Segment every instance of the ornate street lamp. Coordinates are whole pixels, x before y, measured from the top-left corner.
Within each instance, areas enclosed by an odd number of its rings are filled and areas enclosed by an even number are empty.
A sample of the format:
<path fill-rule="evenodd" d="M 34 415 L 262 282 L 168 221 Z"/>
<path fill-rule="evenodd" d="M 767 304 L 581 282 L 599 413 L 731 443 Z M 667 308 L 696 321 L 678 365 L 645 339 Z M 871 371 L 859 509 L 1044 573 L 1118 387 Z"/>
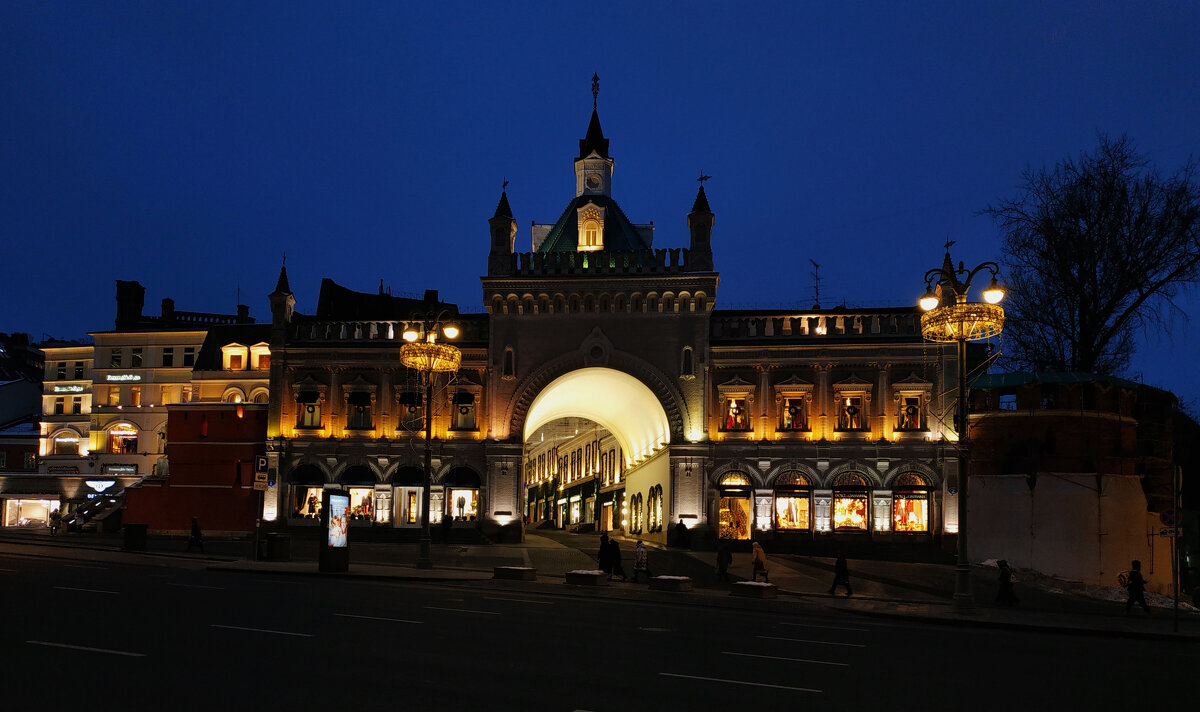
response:
<path fill-rule="evenodd" d="M 410 326 L 402 333 L 406 343 L 400 349 L 400 360 L 403 365 L 420 373 L 425 389 L 424 417 L 425 421 L 424 466 L 424 484 L 422 500 L 421 532 L 419 542 L 418 568 L 432 568 L 430 518 L 430 492 L 432 484 L 432 399 L 435 374 L 442 372 L 456 372 L 461 364 L 461 351 L 452 345 L 436 342 L 439 333 L 449 339 L 457 338 L 460 329 L 453 324 L 440 321 L 447 312 L 443 311 L 435 318 L 423 320 L 419 326 Z"/>
<path fill-rule="evenodd" d="M 957 502 L 958 522 L 954 605 L 960 612 L 974 608 L 967 546 L 967 515 L 969 436 L 966 366 L 966 342 L 988 338 L 1001 334 L 1005 311 L 997 304 L 1004 298 L 1004 291 L 997 282 L 998 265 L 993 262 L 984 262 L 968 271 L 961 261 L 955 270 L 949 252 L 949 242 L 942 267 L 930 270 L 925 274 L 926 293 L 918 302 L 926 313 L 921 316 L 923 338 L 936 342 L 957 342 L 958 364 L 957 416 L 959 476 L 959 489 Z M 991 273 L 990 285 L 982 292 L 984 303 L 966 301 L 972 280 L 983 269 Z"/>

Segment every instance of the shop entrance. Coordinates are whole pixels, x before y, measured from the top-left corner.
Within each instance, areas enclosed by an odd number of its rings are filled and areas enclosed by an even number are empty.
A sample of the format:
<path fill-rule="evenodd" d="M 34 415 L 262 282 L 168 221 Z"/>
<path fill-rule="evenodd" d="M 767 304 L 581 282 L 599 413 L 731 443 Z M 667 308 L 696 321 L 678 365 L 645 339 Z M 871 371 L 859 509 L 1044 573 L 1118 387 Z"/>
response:
<path fill-rule="evenodd" d="M 722 478 L 719 484 L 718 523 L 718 535 L 720 539 L 745 540 L 750 538 L 751 529 L 752 497 L 751 480 L 743 473 L 732 473 Z"/>

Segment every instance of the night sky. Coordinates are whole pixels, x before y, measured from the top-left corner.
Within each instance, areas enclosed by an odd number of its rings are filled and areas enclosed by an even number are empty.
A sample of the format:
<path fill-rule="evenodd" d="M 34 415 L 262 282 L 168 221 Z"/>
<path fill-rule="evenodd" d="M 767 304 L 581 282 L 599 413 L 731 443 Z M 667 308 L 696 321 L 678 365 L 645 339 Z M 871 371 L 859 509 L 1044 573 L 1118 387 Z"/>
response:
<path fill-rule="evenodd" d="M 925 270 L 940 264 L 945 239 L 968 265 L 1000 257 L 999 229 L 977 210 L 1014 191 L 1022 172 L 1095 147 L 1098 133 L 1129 134 L 1160 168 L 1171 172 L 1200 150 L 1200 7 L 1193 3 L 863 3 L 847 9 L 836 3 L 615 3 L 19 2 L 0 3 L 0 300 L 0 330 L 70 338 L 113 327 L 115 279 L 139 279 L 147 288 L 147 313 L 171 296 L 180 310 L 233 312 L 239 296 L 262 321 L 284 252 L 299 312 L 313 310 L 322 276 L 358 290 L 418 294 L 430 287 L 468 310 L 482 310 L 479 278 L 486 270 L 488 227 L 504 178 L 518 225 L 518 249 L 529 250 L 529 224 L 554 222 L 574 195 L 573 160 L 591 112 L 591 75 L 600 74 L 599 114 L 616 162 L 613 195 L 633 222 L 655 222 L 657 247 L 687 246 L 686 220 L 702 170 L 716 222 L 713 245 L 721 282 L 717 307 L 810 307 L 814 296 L 811 259 L 820 264 L 822 306 L 895 306 L 915 303 Z M 1148 335 L 1130 373 L 1200 406 L 1197 328 L 1171 316 L 1172 337 Z M 1200 320 L 1200 289 L 1178 302 Z"/>

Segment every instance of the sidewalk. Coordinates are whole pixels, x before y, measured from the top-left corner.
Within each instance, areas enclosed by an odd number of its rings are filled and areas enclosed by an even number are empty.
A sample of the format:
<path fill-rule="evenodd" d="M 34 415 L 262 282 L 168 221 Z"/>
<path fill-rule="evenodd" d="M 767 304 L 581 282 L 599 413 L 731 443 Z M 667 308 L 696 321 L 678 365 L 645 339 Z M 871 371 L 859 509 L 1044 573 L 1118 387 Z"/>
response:
<path fill-rule="evenodd" d="M 492 585 L 510 589 L 658 601 L 671 604 L 751 607 L 766 611 L 794 611 L 798 605 L 815 611 L 828 609 L 899 620 L 1008 630 L 1200 641 L 1200 613 L 1180 610 L 1179 633 L 1173 633 L 1173 610 L 1156 607 L 1149 618 L 1139 609 L 1126 618 L 1123 603 L 1088 599 L 1067 591 L 1046 590 L 1020 581 L 1015 589 L 1022 603 L 1010 610 L 993 606 L 995 569 L 977 566 L 971 571 L 976 607 L 969 613 L 956 612 L 952 605 L 954 568 L 946 565 L 858 560 L 849 561 L 854 596 L 827 594 L 832 577 L 833 559 L 782 555 L 767 557 L 771 583 L 779 587 L 780 597 L 771 601 L 730 597 L 731 584 L 714 581 L 714 553 L 651 547 L 651 570 L 657 575 L 686 575 L 692 577 L 697 589 L 687 593 L 651 592 L 646 584 L 614 583 L 594 589 L 564 585 L 566 571 L 597 568 L 591 552 L 597 537 L 559 533 L 529 533 L 523 543 L 499 545 L 432 545 L 433 569 L 417 569 L 417 544 L 352 544 L 350 570 L 343 574 L 321 574 L 306 546 L 293 547 L 294 561 L 253 561 L 240 556 L 185 553 L 180 539 L 155 542 L 151 552 L 122 552 L 120 538 L 81 535 L 33 536 L 23 533 L 0 535 L 0 552 L 38 557 L 197 567 L 227 572 L 377 579 L 382 580 L 481 583 L 491 581 L 495 566 L 527 566 L 538 570 L 535 582 L 495 581 Z M 736 554 L 730 572 L 733 581 L 750 579 L 749 554 Z M 632 541 L 620 539 L 627 572 L 632 577 Z M 231 541 L 226 549 L 247 550 L 246 541 Z M 209 550 L 220 549 L 215 542 L 205 542 Z"/>

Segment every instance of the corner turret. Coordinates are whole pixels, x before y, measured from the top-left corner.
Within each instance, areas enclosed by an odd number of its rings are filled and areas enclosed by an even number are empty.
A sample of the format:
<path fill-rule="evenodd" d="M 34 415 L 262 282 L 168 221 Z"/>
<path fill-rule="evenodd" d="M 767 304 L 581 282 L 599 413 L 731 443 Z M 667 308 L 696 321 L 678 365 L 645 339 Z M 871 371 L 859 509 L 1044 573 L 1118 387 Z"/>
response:
<path fill-rule="evenodd" d="M 714 267 L 711 245 L 711 236 L 715 218 L 709 206 L 702 182 L 709 177 L 701 175 L 700 179 L 701 183 L 691 211 L 687 216 L 687 220 L 690 234 L 689 263 L 691 269 L 698 271 L 712 271 Z"/>
<path fill-rule="evenodd" d="M 494 214 L 489 220 L 489 229 L 491 237 L 491 247 L 489 255 L 488 270 L 488 275 L 505 275 L 511 270 L 513 252 L 517 230 L 517 225 L 512 213 L 505 190 L 508 183 L 505 179 L 502 188 L 502 193 Z"/>

